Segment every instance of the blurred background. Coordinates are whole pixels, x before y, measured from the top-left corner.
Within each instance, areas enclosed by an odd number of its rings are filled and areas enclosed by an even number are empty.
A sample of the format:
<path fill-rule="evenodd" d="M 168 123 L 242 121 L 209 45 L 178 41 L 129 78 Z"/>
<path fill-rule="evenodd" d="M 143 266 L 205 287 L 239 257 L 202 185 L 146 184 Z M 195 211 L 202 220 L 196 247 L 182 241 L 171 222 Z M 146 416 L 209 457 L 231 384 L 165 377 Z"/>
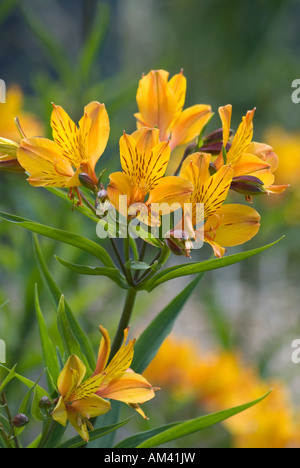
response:
<path fill-rule="evenodd" d="M 263 245 L 286 235 L 279 244 L 262 254 L 240 264 L 207 274 L 177 321 L 172 338 L 164 345 L 154 363 L 147 371 L 152 383 L 163 388 L 155 401 L 145 405 L 152 426 L 240 404 L 260 396 L 273 386 L 273 394 L 265 402 L 219 427 L 179 441 L 178 447 L 280 447 L 300 446 L 300 366 L 291 361 L 292 341 L 300 337 L 299 305 L 300 301 L 300 105 L 292 102 L 292 81 L 300 77 L 300 2 L 295 0 L 240 1 L 206 0 L 102 0 L 0 0 L 0 76 L 7 84 L 7 104 L 0 104 L 0 136 L 19 139 L 12 120 L 17 114 L 26 133 L 33 135 L 50 135 L 49 119 L 53 102 L 63 106 L 76 122 L 81 116 L 83 108 L 91 99 L 106 103 L 111 123 L 111 134 L 108 147 L 101 159 L 98 169 L 119 170 L 118 140 L 124 129 L 129 133 L 135 130 L 136 90 L 141 74 L 161 67 L 173 75 L 183 69 L 188 82 L 186 107 L 197 103 L 211 104 L 216 114 L 210 125 L 212 131 L 220 126 L 217 108 L 230 102 L 233 106 L 232 128 L 236 129 L 246 111 L 255 107 L 254 140 L 270 144 L 281 159 L 275 183 L 291 184 L 283 195 L 265 196 L 254 200 L 254 206 L 262 215 L 260 234 L 242 248 L 230 249 L 230 253 Z M 42 307 L 52 338 L 57 339 L 55 311 L 40 278 L 33 252 L 31 234 L 5 222 L 0 222 L 0 338 L 6 341 L 8 367 L 18 362 L 18 371 L 30 377 L 40 375 L 41 354 L 33 302 L 34 284 L 38 282 Z M 99 340 L 97 329 L 100 323 L 113 333 L 124 295 L 116 296 L 114 284 L 105 279 L 77 276 L 56 263 L 54 254 L 75 263 L 89 262 L 75 249 L 41 237 L 40 242 L 50 271 L 92 340 L 96 350 Z M 81 234 L 97 241 L 94 225 L 47 191 L 30 187 L 22 175 L 0 173 L 0 210 Z M 188 278 L 162 286 L 152 294 L 142 293 L 136 305 L 131 330 L 135 337 L 187 282 Z M 210 250 L 202 249 L 193 256 L 193 260 L 209 258 Z M 135 419 L 129 431 L 149 428 Z M 182 262 L 180 258 L 172 258 L 169 264 Z M 239 195 L 233 199 L 246 204 Z"/>

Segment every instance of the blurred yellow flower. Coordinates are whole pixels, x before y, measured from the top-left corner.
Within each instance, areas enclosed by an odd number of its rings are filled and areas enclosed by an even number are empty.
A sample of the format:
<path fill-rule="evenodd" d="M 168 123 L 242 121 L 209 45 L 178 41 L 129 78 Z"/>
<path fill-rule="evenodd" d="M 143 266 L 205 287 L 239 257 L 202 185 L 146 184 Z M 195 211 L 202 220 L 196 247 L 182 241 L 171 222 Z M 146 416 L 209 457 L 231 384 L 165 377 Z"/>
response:
<path fill-rule="evenodd" d="M 275 126 L 267 129 L 264 134 L 264 140 L 274 147 L 274 151 L 279 157 L 279 164 L 276 173 L 276 177 L 280 183 L 286 182 L 291 185 L 292 190 L 299 188 L 300 176 L 300 132 L 290 132 L 279 126 Z"/>
<path fill-rule="evenodd" d="M 292 404 L 291 396 L 287 387 L 284 383 L 278 380 L 266 382 L 259 375 L 256 369 L 252 365 L 245 363 L 237 351 L 225 351 L 201 353 L 195 342 L 183 338 L 169 337 L 164 343 L 155 358 L 148 367 L 145 374 L 148 379 L 155 380 L 172 394 L 175 399 L 194 401 L 208 412 L 220 411 L 256 399 L 273 387 L 272 393 L 261 403 L 223 422 L 226 427 L 232 435 L 232 446 L 238 448 L 275 448 L 300 447 L 300 429 L 298 421 L 298 412 Z"/>
<path fill-rule="evenodd" d="M 65 111 L 59 106 L 53 105 L 51 120 L 54 141 L 44 138 L 29 138 L 23 139 L 18 150 L 17 155 L 19 162 L 30 175 L 28 179 L 29 183 L 34 186 L 57 187 L 76 187 L 81 185 L 79 174 L 86 173 L 96 186 L 98 182 L 95 172 L 96 163 L 106 148 L 110 130 L 108 115 L 104 105 L 94 101 L 88 104 L 84 109 L 84 114 L 79 123 L 79 127 L 73 122 Z"/>
<path fill-rule="evenodd" d="M 28 113 L 23 110 L 24 102 L 24 97 L 22 91 L 18 86 L 14 85 L 8 89 L 6 96 L 6 103 L 0 104 L 0 171 L 17 172 L 24 172 L 24 170 L 17 160 L 17 150 L 20 138 L 20 136 L 15 123 L 15 117 L 22 121 L 22 127 L 25 133 L 29 135 L 37 135 L 42 136 L 44 132 L 43 124 L 32 114 Z"/>
<path fill-rule="evenodd" d="M 164 70 L 151 70 L 147 75 L 143 76 L 139 83 L 136 98 L 139 112 L 135 114 L 138 128 L 144 127 L 159 128 L 159 136 L 161 141 L 170 140 L 171 151 L 177 146 L 187 144 L 197 137 L 211 116 L 211 106 L 199 104 L 183 110 L 186 93 L 186 79 L 182 72 L 173 76 L 169 81 L 169 73 Z"/>
<path fill-rule="evenodd" d="M 26 135 L 42 136 L 44 133 L 44 129 L 42 124 L 37 117 L 30 113 L 24 111 L 24 96 L 19 86 L 13 85 L 7 90 L 6 99 L 6 103 L 0 104 L 0 134 L 2 137 L 16 141 L 20 141 L 20 136 L 14 121 L 16 117 L 22 122 L 22 127 Z"/>

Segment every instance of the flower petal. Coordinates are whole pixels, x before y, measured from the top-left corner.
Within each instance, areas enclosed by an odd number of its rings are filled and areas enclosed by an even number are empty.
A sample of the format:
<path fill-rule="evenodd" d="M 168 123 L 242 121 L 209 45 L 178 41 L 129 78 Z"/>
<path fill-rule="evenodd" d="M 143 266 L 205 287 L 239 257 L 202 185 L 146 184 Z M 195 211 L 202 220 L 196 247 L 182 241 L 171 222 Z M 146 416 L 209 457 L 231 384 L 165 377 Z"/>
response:
<path fill-rule="evenodd" d="M 65 427 L 67 423 L 68 416 L 65 404 L 63 400 L 63 397 L 60 397 L 58 402 L 55 408 L 51 414 L 52 418 L 60 424 Z"/>
<path fill-rule="evenodd" d="M 125 372 L 120 376 L 110 381 L 108 385 L 104 388 L 100 387 L 102 388 L 96 393 L 104 398 L 107 398 L 125 402 L 126 403 L 143 403 L 155 397 L 155 393 L 150 383 L 141 375 L 137 374 L 133 372 Z"/>
<path fill-rule="evenodd" d="M 111 344 L 110 337 L 108 332 L 104 327 L 100 326 L 99 327 L 100 331 L 102 335 L 102 339 L 101 339 L 98 353 L 98 357 L 96 367 L 94 372 L 93 375 L 95 375 L 99 374 L 104 371 L 105 368 L 109 357 L 111 348 Z"/>
<path fill-rule="evenodd" d="M 232 112 L 232 105 L 225 105 L 227 106 L 219 107 L 219 109 L 218 109 L 220 117 L 222 122 L 223 134 L 223 146 L 226 148 L 228 141 L 230 133 L 230 129 Z"/>
<path fill-rule="evenodd" d="M 161 204 L 166 204 L 171 208 L 172 203 L 181 205 L 188 202 L 193 191 L 193 184 L 189 181 L 181 177 L 172 176 L 168 176 L 159 180 L 157 184 L 154 189 L 150 193 L 149 198 L 147 201 L 147 205 L 150 205 L 154 203 Z M 163 212 L 162 214 L 170 213 L 170 208 L 167 212 Z"/>
<path fill-rule="evenodd" d="M 152 70 L 140 80 L 136 98 L 139 110 L 143 121 L 148 127 L 152 128 L 157 127 L 160 132 L 160 139 L 163 140 L 167 138 L 167 130 L 177 114 L 178 103 L 172 88 L 168 83 L 168 73 L 163 70 Z"/>
<path fill-rule="evenodd" d="M 143 202 L 145 194 L 134 187 L 131 183 L 129 176 L 123 172 L 116 172 L 111 174 L 110 175 L 110 182 L 107 188 L 108 196 L 110 201 L 115 208 L 120 212 L 127 216 L 127 210 L 126 208 L 133 204 L 135 200 Z M 120 198 L 120 196 L 127 196 L 127 207 L 122 205 Z M 122 212 L 126 209 L 126 213 Z"/>
<path fill-rule="evenodd" d="M 224 205 L 212 216 L 208 218 L 205 224 L 205 240 L 208 241 L 210 239 L 214 243 L 220 246 L 229 247 L 240 245 L 252 239 L 258 232 L 260 225 L 260 215 L 253 208 L 246 205 L 232 204 Z"/>
<path fill-rule="evenodd" d="M 79 124 L 82 141 L 82 145 L 85 150 L 85 156 L 90 162 L 91 168 L 94 169 L 98 160 L 104 151 L 108 141 L 110 129 L 109 117 L 104 104 L 100 104 L 99 102 L 93 101 L 84 108 L 85 116 L 81 120 Z M 90 121 L 88 134 L 86 132 L 86 123 L 84 123 L 87 115 Z"/>
<path fill-rule="evenodd" d="M 200 133 L 205 124 L 207 123 L 211 115 L 211 106 L 207 105 L 195 105 L 188 108 L 183 111 L 178 118 L 173 128 L 170 142 L 171 150 L 173 150 L 176 146 L 186 144 L 190 142 L 196 138 Z"/>
<path fill-rule="evenodd" d="M 75 370 L 78 376 L 77 380 L 76 385 L 80 385 L 86 373 L 86 366 L 82 362 L 77 356 L 73 354 L 69 358 L 66 363 L 58 378 L 58 382 L 57 382 L 59 393 L 63 396 L 65 396 L 73 390 L 74 384 L 74 372 Z"/>
<path fill-rule="evenodd" d="M 51 123 L 53 138 L 54 140 L 61 149 L 64 155 L 75 168 L 78 168 L 82 159 L 84 159 L 81 154 L 79 140 L 79 129 L 73 121 L 64 110 L 61 106 L 58 106 L 53 103 L 53 109 L 51 117 Z"/>
<path fill-rule="evenodd" d="M 253 154 L 247 153 L 245 153 L 239 158 L 234 166 L 234 176 L 237 177 L 245 175 L 253 174 L 259 171 L 265 170 L 270 168 L 270 164 L 268 162 L 264 161 L 258 157 Z"/>
<path fill-rule="evenodd" d="M 106 400 L 95 394 L 86 398 L 78 400 L 72 403 L 71 407 L 73 411 L 75 410 L 79 413 L 85 417 L 89 419 L 90 418 L 97 417 L 106 413 L 111 410 L 111 405 L 109 401 Z"/>
<path fill-rule="evenodd" d="M 64 157 L 61 148 L 54 142 L 45 138 L 33 137 L 35 138 L 23 139 L 17 152 L 18 160 L 22 167 L 30 174 L 29 181 L 32 185 L 39 186 L 70 187 L 80 185 L 79 180 L 72 167 L 68 159 Z"/>

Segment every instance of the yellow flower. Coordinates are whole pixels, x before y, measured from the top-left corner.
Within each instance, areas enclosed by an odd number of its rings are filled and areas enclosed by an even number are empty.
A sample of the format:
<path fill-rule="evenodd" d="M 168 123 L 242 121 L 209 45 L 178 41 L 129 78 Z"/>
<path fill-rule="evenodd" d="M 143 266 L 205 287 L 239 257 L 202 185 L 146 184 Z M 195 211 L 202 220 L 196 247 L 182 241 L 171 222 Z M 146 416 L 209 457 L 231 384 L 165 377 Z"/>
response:
<path fill-rule="evenodd" d="M 127 345 L 128 329 L 124 330 L 124 342 L 120 349 L 108 364 L 108 360 L 110 353 L 110 338 L 106 329 L 100 326 L 102 337 L 100 344 L 97 363 L 94 376 L 101 376 L 100 384 L 96 394 L 100 397 L 117 400 L 125 403 L 132 407 L 146 419 L 148 419 L 138 405 L 152 399 L 155 395 L 154 391 L 160 389 L 152 387 L 150 383 L 141 375 L 134 372 L 130 367 L 133 357 L 135 340 L 130 340 Z"/>
<path fill-rule="evenodd" d="M 88 419 L 104 414 L 110 410 L 111 406 L 109 402 L 100 397 L 95 394 L 99 386 L 101 380 L 101 376 L 93 376 L 82 382 L 86 372 L 86 367 L 76 355 L 71 355 L 59 376 L 57 384 L 60 395 L 58 402 L 52 414 L 52 418 L 65 427 L 68 420 L 85 441 L 89 440 L 88 426 L 91 427 Z"/>
<path fill-rule="evenodd" d="M 80 173 L 86 173 L 97 186 L 97 178 L 95 174 L 95 167 L 98 160 L 104 151 L 108 140 L 110 129 L 108 115 L 104 105 L 94 101 L 88 104 L 84 109 L 84 114 L 80 121 L 78 127 L 61 107 L 53 104 L 53 109 L 51 120 L 54 141 L 44 138 L 29 138 L 23 139 L 18 150 L 17 155 L 19 162 L 30 175 L 28 179 L 29 183 L 34 186 L 57 187 L 76 187 L 81 185 L 79 178 Z"/>
<path fill-rule="evenodd" d="M 145 127 L 158 128 L 160 132 L 160 140 L 163 141 L 169 138 L 171 150 L 180 145 L 187 144 L 197 137 L 211 116 L 211 106 L 207 105 L 195 105 L 184 110 L 183 109 L 186 93 L 186 79 L 182 72 L 175 75 L 168 81 L 169 73 L 164 70 L 151 70 L 147 75 L 143 76 L 139 83 L 136 97 L 139 113 L 135 114 L 138 128 Z"/>
<path fill-rule="evenodd" d="M 44 132 L 43 126 L 35 116 L 24 111 L 23 108 L 24 102 L 22 91 L 18 86 L 14 85 L 8 89 L 6 97 L 6 103 L 0 104 L 0 170 L 10 172 L 24 172 L 24 170 L 17 160 L 17 151 L 19 144 L 20 136 L 15 123 L 15 118 L 22 120 L 22 128 L 26 134 L 35 135 L 42 135 Z"/>
<path fill-rule="evenodd" d="M 211 155 L 204 153 L 195 153 L 186 158 L 182 166 L 180 175 L 190 181 L 193 185 L 194 189 L 190 199 L 193 209 L 192 223 L 196 228 L 196 237 L 200 235 L 200 239 L 210 244 L 213 249 L 216 256 L 222 257 L 226 251 L 225 247 L 230 247 L 242 244 L 250 240 L 258 232 L 260 224 L 260 216 L 252 207 L 236 204 L 230 204 L 222 206 L 226 198 L 232 182 L 234 171 L 230 164 L 223 166 L 211 176 L 210 169 Z M 204 204 L 204 210 L 203 219 L 197 219 L 197 215 L 196 208 L 197 204 Z M 204 234 L 201 229 L 197 231 L 197 225 L 205 219 Z"/>
<path fill-rule="evenodd" d="M 127 208 L 134 204 L 144 204 L 148 208 L 154 203 L 160 204 L 163 203 L 170 206 L 176 202 L 182 204 L 188 200 L 193 189 L 192 184 L 183 178 L 172 176 L 163 177 L 170 157 L 170 147 L 168 141 L 159 142 L 159 129 L 142 128 L 130 135 L 124 134 L 120 140 L 120 156 L 123 172 L 118 172 L 110 174 L 110 183 L 107 189 L 109 198 L 111 202 L 117 210 L 122 211 L 119 201 L 120 196 L 127 196 Z"/>
<path fill-rule="evenodd" d="M 240 178 L 244 176 L 258 178 L 261 182 L 264 188 L 258 193 L 282 193 L 287 187 L 287 185 L 278 186 L 274 185 L 275 177 L 273 173 L 278 168 L 278 159 L 272 148 L 264 143 L 252 142 L 253 134 L 253 121 L 255 108 L 246 114 L 242 119 L 237 131 L 230 144 L 230 148 L 227 153 L 226 158 L 226 164 L 231 164 L 234 171 L 234 178 Z M 230 127 L 231 123 L 232 107 L 230 104 L 219 108 L 219 114 L 222 122 L 223 132 L 223 147 L 225 147 L 229 141 Z M 218 170 L 223 166 L 224 162 L 223 154 L 221 152 L 214 162 L 214 167 Z"/>
<path fill-rule="evenodd" d="M 152 387 L 150 383 L 141 375 L 134 373 L 130 368 L 134 353 L 133 349 L 135 340 L 129 341 L 127 345 L 128 329 L 124 330 L 124 342 L 120 349 L 108 364 L 111 347 L 109 334 L 106 329 L 100 326 L 101 337 L 96 368 L 94 374 L 83 382 L 86 371 L 86 367 L 76 355 L 70 356 L 58 379 L 58 388 L 60 395 L 58 402 L 52 414 L 52 418 L 65 427 L 68 420 L 85 441 L 89 440 L 88 426 L 92 429 L 89 419 L 106 413 L 111 409 L 111 405 L 105 398 L 121 401 L 129 405 L 146 419 L 148 419 L 138 405 L 153 398 L 157 389 Z"/>

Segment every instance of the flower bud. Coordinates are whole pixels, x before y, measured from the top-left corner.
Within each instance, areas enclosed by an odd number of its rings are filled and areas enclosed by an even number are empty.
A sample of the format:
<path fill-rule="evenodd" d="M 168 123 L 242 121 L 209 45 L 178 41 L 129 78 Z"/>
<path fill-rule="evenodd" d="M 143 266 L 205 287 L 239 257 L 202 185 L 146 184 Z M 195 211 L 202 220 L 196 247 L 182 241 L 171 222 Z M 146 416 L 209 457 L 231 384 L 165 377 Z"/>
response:
<path fill-rule="evenodd" d="M 52 403 L 51 402 L 47 396 L 43 396 L 40 401 L 39 403 L 39 407 L 43 410 L 47 410 L 52 407 Z"/>
<path fill-rule="evenodd" d="M 210 153 L 208 154 L 214 155 L 218 155 L 221 153 L 223 145 L 222 141 L 218 142 L 217 142 L 206 144 L 200 148 L 201 152 Z M 231 146 L 230 142 L 229 144 L 228 142 L 226 146 L 226 151 L 228 152 Z"/>
<path fill-rule="evenodd" d="M 11 156 L 4 155 L 6 156 L 0 156 L 0 171 L 6 172 L 23 173 L 25 172 L 24 168 L 19 164 L 18 159 Z"/>
<path fill-rule="evenodd" d="M 262 181 L 258 178 L 253 176 L 240 176 L 238 177 L 234 177 L 232 180 L 230 188 L 235 191 L 242 194 L 251 196 L 256 195 L 266 194 L 267 192 Z"/>
<path fill-rule="evenodd" d="M 204 139 L 204 143 L 205 145 L 210 144 L 216 142 L 222 142 L 223 140 L 223 129 L 221 128 L 219 128 L 205 137 Z M 231 128 L 230 131 L 229 136 L 231 136 L 233 135 L 233 131 Z"/>
<path fill-rule="evenodd" d="M 173 230 L 170 233 L 170 237 L 165 239 L 165 242 L 168 247 L 175 255 L 179 256 L 183 255 L 187 257 L 190 257 L 190 250 L 189 246 L 190 244 L 188 240 L 189 238 L 188 234 L 185 231 Z"/>
<path fill-rule="evenodd" d="M 19 428 L 24 426 L 28 424 L 29 420 L 27 416 L 25 414 L 19 413 L 13 418 L 11 422 L 14 427 Z"/>
<path fill-rule="evenodd" d="M 1 152 L 6 155 L 15 157 L 16 159 L 17 152 L 19 145 L 15 142 L 11 140 L 4 138 L 0 137 L 0 152 Z"/>
<path fill-rule="evenodd" d="M 97 187 L 91 177 L 86 173 L 83 172 L 79 174 L 79 179 L 82 185 L 83 186 L 95 192 L 96 189 L 97 191 Z"/>

